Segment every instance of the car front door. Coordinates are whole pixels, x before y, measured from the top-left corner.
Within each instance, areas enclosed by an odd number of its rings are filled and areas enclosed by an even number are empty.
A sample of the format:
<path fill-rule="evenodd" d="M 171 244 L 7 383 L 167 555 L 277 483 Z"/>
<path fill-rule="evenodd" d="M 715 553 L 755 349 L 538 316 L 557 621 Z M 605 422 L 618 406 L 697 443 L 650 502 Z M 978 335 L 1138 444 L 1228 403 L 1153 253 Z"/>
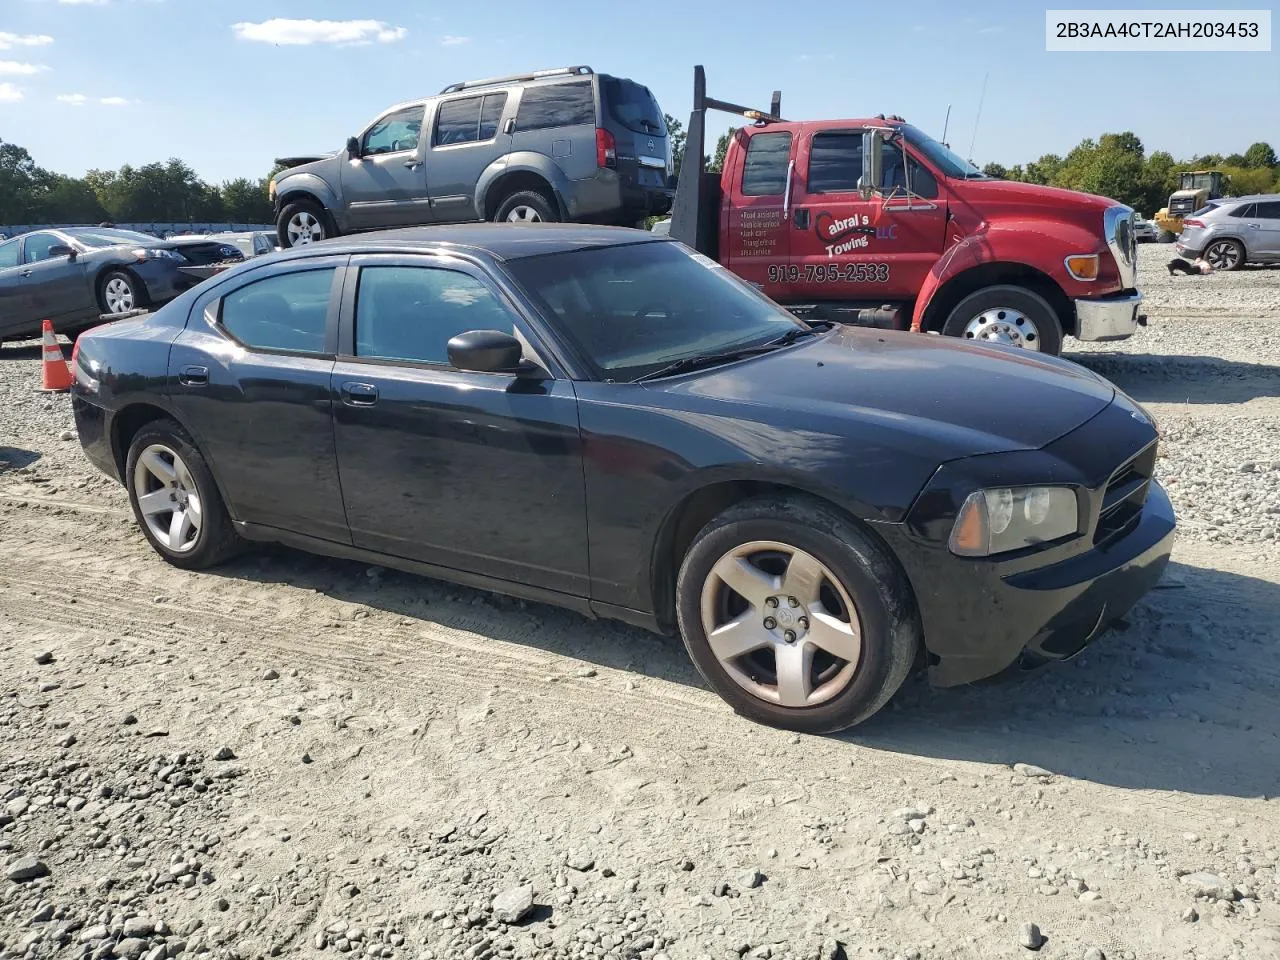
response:
<path fill-rule="evenodd" d="M 914 297 L 945 246 L 946 202 L 937 179 L 909 153 L 905 168 L 901 145 L 883 144 L 881 193 L 864 200 L 857 188 L 862 171 L 862 128 L 833 128 L 814 131 L 800 147 L 791 219 L 792 296 L 805 300 L 905 300 Z"/>
<path fill-rule="evenodd" d="M 28 328 L 35 322 L 30 305 L 29 288 L 25 286 L 22 274 L 24 268 L 21 262 L 21 238 L 16 238 L 0 243 L 0 338 L 28 332 Z"/>
<path fill-rule="evenodd" d="M 482 218 L 483 212 L 476 208 L 475 191 L 481 174 L 493 163 L 508 154 L 512 140 L 510 125 L 504 120 L 509 94 L 504 90 L 440 101 L 435 106 L 428 164 L 430 172 L 432 216 L 434 221 L 442 223 L 471 221 Z"/>
<path fill-rule="evenodd" d="M 344 295 L 341 355 L 333 372 L 334 425 L 341 482 L 354 545 L 387 554 L 579 597 L 588 596 L 585 498 L 575 389 L 570 379 L 527 380 L 509 374 L 460 371 L 449 364 L 446 345 L 451 337 L 472 329 L 498 329 L 532 343 L 530 332 L 500 291 L 478 268 L 458 260 L 369 255 L 352 259 L 351 275 L 359 268 L 358 286 Z"/>
<path fill-rule="evenodd" d="M 347 257 L 329 256 L 266 264 L 214 287 L 195 303 L 186 326 L 170 350 L 168 387 L 175 410 L 205 453 L 233 516 L 241 521 L 340 543 L 350 542 L 338 479 L 330 394 L 336 344 L 339 298 Z"/>
<path fill-rule="evenodd" d="M 791 293 L 791 279 L 788 275 L 790 240 L 786 210 L 789 201 L 788 180 L 792 176 L 795 138 L 791 131 L 765 131 L 750 135 L 744 151 L 737 153 L 743 157 L 741 167 L 729 171 L 734 186 L 727 204 L 728 230 L 727 235 L 728 249 L 721 252 L 721 261 L 734 273 L 757 286 L 774 299 L 785 302 Z"/>
<path fill-rule="evenodd" d="M 37 232 L 29 235 L 24 239 L 21 276 L 29 297 L 29 308 L 38 320 L 50 319 L 58 330 L 62 330 L 64 322 L 90 319 L 99 313 L 83 262 L 78 257 L 74 259 L 68 255 L 52 256 L 50 251 L 57 246 L 70 246 L 67 240 L 51 232 Z"/>
<path fill-rule="evenodd" d="M 424 224 L 430 221 L 430 204 L 427 172 L 422 158 L 424 106 L 420 104 L 388 113 L 372 124 L 359 139 L 359 153 L 355 156 L 349 156 L 341 168 L 341 193 L 350 223 L 355 230 Z"/>
<path fill-rule="evenodd" d="M 1250 256 L 1256 254 L 1258 259 L 1275 260 L 1280 259 L 1280 201 L 1268 201 L 1258 201 L 1253 217 L 1249 219 Z"/>

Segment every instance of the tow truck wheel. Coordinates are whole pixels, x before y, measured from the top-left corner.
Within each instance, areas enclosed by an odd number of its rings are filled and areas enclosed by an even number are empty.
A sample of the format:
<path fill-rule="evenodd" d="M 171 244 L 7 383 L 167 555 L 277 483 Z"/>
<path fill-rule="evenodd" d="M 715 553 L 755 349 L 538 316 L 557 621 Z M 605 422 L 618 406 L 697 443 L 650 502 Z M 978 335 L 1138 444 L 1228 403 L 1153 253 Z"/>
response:
<path fill-rule="evenodd" d="M 1061 323 L 1051 305 L 1037 293 L 1027 288 L 1013 285 L 997 285 L 978 290 L 961 300 L 951 312 L 943 326 L 944 335 L 976 341 L 1017 347 L 1057 356 L 1060 352 L 1063 338 Z"/>

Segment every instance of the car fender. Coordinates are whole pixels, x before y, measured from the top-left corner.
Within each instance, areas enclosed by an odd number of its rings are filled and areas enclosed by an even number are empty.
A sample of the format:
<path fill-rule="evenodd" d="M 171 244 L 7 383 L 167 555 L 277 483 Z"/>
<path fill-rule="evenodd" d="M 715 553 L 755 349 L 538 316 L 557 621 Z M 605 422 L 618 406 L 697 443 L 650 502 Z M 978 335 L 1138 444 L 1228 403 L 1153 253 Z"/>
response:
<path fill-rule="evenodd" d="M 532 151 L 518 151 L 497 159 L 482 172 L 477 182 L 475 197 L 477 215 L 482 218 L 487 207 L 490 189 L 504 177 L 519 173 L 532 173 L 549 183 L 554 193 L 554 198 L 563 210 L 566 196 L 570 189 L 568 179 L 559 165 L 545 155 Z"/>
<path fill-rule="evenodd" d="M 1095 297 L 1118 291 L 1121 286 L 1116 266 L 1101 235 L 1080 225 L 1060 220 L 1047 220 L 1042 217 L 1023 217 L 983 223 L 979 229 L 961 238 L 946 250 L 929 272 L 917 295 L 910 329 L 915 332 L 925 329 L 924 322 L 930 306 L 939 290 L 958 276 L 979 267 L 1000 264 L 1026 268 L 1048 276 L 1068 298 Z M 1100 253 L 1099 276 L 1095 281 L 1078 281 L 1068 274 L 1064 261 L 1068 255 Z"/>
<path fill-rule="evenodd" d="M 309 195 L 321 203 L 331 215 L 335 216 L 341 212 L 341 206 L 336 191 L 325 179 L 313 173 L 301 172 L 283 175 L 277 182 L 276 193 L 276 207 L 277 215 L 290 202 L 300 194 Z"/>

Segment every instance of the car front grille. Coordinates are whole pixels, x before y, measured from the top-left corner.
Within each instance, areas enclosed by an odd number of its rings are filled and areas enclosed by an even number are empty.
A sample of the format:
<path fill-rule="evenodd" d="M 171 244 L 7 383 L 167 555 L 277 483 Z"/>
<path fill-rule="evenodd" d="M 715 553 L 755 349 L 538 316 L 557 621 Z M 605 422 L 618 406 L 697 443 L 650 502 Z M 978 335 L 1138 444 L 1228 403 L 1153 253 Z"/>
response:
<path fill-rule="evenodd" d="M 201 266 L 230 261 L 244 260 L 243 253 L 236 249 L 233 254 L 229 253 L 230 245 L 224 243 L 211 242 L 183 245 L 177 249 L 191 265 Z"/>
<path fill-rule="evenodd" d="M 1136 526 L 1147 497 L 1155 466 L 1157 451 L 1157 442 L 1153 441 L 1148 447 L 1126 462 L 1112 474 L 1106 485 L 1093 540 L 1095 546 L 1101 546 L 1122 536 Z"/>

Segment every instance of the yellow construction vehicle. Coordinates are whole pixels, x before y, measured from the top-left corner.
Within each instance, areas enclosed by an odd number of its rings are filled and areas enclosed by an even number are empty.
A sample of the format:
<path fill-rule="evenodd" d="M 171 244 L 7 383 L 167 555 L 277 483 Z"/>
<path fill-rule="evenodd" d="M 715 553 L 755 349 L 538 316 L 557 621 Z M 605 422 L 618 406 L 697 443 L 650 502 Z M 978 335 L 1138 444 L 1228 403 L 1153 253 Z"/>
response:
<path fill-rule="evenodd" d="M 1227 176 L 1221 171 L 1202 170 L 1179 173 L 1179 187 L 1170 197 L 1167 206 L 1158 210 L 1153 219 L 1161 233 L 1158 239 L 1169 242 L 1182 231 L 1184 218 L 1202 207 L 1207 201 L 1223 197 L 1227 184 Z"/>

